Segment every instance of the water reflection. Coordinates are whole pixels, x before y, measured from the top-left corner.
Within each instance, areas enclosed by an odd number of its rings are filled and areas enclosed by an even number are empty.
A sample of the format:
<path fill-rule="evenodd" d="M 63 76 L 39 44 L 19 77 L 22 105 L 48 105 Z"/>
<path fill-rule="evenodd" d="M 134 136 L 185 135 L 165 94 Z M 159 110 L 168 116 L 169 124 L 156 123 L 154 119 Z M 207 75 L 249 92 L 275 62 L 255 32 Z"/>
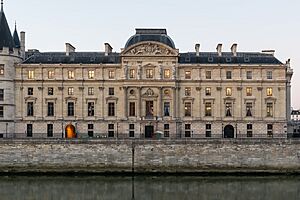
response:
<path fill-rule="evenodd" d="M 134 178 L 129 177 L 101 176 L 95 177 L 0 177 L 0 196 L 1 200 L 11 199 L 18 200 L 18 199 L 27 200 L 41 199 L 46 200 L 62 200 L 69 199 L 73 200 L 86 199 L 113 199 L 124 200 L 129 199 L 145 200 L 152 199 L 191 200 L 195 199 L 212 200 L 221 200 L 225 199 L 236 200 L 279 200 L 283 199 L 294 200 L 299 199 L 300 193 L 300 177 L 181 177 L 162 177 L 139 176 Z"/>

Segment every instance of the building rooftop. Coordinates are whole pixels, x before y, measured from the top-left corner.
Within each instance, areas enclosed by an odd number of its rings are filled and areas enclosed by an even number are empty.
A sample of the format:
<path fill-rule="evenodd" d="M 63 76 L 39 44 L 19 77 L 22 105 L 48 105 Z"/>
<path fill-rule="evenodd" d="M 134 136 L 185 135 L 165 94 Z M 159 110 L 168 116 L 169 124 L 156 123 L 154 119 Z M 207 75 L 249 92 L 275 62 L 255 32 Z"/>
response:
<path fill-rule="evenodd" d="M 1 0 L 0 22 L 0 49 L 3 49 L 3 47 L 7 47 L 12 50 L 15 46 L 12 35 L 10 30 L 4 13 L 3 7 L 3 3 Z"/>

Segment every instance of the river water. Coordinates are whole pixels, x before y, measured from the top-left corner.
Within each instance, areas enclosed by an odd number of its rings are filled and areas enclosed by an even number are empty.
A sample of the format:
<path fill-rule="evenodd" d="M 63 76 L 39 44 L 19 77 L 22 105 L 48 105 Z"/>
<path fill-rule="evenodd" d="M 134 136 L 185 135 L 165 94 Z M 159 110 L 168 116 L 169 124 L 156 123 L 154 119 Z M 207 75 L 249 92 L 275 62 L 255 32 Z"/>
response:
<path fill-rule="evenodd" d="M 134 177 L 102 176 L 87 176 L 73 177 L 69 176 L 63 177 L 45 177 L 33 176 L 29 177 L 23 176 L 12 176 L 6 177 L 2 176 L 0 179 L 0 200 L 7 200 L 74 200 L 89 199 L 93 200 L 100 199 L 133 200 L 131 199 L 142 200 L 161 200 L 191 200 L 195 199 L 206 200 L 293 200 L 300 200 L 300 177 L 287 177 L 283 176 L 265 177 L 228 177 L 215 176 L 211 177 L 187 176 L 140 176 Z"/>

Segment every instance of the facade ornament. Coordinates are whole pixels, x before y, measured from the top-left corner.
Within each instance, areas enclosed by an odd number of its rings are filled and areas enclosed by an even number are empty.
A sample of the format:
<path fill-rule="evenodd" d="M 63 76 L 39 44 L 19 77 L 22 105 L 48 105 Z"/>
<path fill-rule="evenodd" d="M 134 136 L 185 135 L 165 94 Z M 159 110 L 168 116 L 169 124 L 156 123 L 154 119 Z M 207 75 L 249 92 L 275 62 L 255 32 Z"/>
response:
<path fill-rule="evenodd" d="M 167 56 L 174 55 L 176 54 L 169 49 L 163 46 L 156 44 L 150 43 L 146 43 L 148 44 L 144 44 L 136 46 L 128 51 L 127 52 L 126 54 L 128 55 L 132 55 L 134 56 L 138 55 L 155 56 L 160 56 L 162 55 Z"/>

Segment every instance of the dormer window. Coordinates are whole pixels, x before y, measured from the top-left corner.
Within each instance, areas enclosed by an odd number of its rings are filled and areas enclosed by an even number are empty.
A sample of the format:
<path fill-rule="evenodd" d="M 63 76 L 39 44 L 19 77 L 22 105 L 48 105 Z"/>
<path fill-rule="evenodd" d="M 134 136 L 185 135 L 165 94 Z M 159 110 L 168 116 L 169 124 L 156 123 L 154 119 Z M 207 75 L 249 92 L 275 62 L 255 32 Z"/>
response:
<path fill-rule="evenodd" d="M 226 57 L 226 61 L 227 63 L 231 62 L 231 58 L 230 57 Z"/>

